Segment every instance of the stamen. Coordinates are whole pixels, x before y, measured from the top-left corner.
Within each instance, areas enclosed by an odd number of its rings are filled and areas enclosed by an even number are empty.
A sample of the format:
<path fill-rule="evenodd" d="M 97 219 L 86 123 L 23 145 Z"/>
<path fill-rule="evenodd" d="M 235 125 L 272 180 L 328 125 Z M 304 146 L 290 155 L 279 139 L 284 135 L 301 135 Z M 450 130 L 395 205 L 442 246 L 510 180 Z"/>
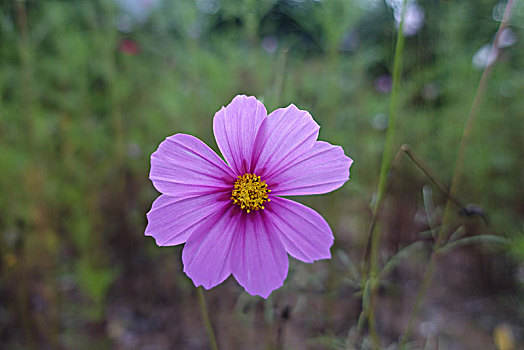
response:
<path fill-rule="evenodd" d="M 239 205 L 242 209 L 246 209 L 247 213 L 249 213 L 253 210 L 266 209 L 263 205 L 265 202 L 269 202 L 268 193 L 272 191 L 268 189 L 265 181 L 261 181 L 260 176 L 251 173 L 247 173 L 238 177 L 234 185 L 231 198 L 235 204 Z"/>

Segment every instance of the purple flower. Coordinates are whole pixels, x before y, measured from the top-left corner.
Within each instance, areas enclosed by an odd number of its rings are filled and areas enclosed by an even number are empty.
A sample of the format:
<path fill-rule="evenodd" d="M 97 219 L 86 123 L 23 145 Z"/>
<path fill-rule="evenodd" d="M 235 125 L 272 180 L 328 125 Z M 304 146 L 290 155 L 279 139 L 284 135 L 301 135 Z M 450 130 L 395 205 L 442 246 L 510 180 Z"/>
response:
<path fill-rule="evenodd" d="M 182 255 L 184 271 L 196 285 L 209 289 L 224 281 L 231 273 L 248 293 L 267 298 L 272 291 L 282 286 L 288 271 L 288 255 L 308 263 L 331 257 L 330 251 L 334 238 L 329 225 L 315 210 L 280 196 L 310 195 L 326 193 L 341 187 L 349 178 L 349 170 L 352 160 L 345 155 L 341 147 L 317 140 L 319 127 L 308 112 L 299 109 L 294 105 L 276 110 L 268 115 L 264 105 L 255 98 L 241 95 L 235 97 L 231 103 L 216 113 L 213 122 L 214 136 L 226 163 L 203 142 L 191 135 L 176 134 L 167 138 L 151 156 L 150 178 L 157 190 L 162 193 L 155 201 L 147 215 L 148 223 L 145 234 L 154 237 L 159 246 L 185 244 Z"/>

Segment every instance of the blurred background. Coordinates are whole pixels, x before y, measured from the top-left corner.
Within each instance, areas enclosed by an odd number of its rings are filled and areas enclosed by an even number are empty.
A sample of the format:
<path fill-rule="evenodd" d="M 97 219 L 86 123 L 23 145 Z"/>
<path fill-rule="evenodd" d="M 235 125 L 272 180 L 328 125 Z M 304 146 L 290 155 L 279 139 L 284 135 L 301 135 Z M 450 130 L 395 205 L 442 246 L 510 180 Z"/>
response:
<path fill-rule="evenodd" d="M 293 103 L 310 112 L 322 127 L 319 138 L 340 145 L 354 161 L 350 182 L 332 194 L 297 199 L 319 211 L 329 221 L 336 238 L 331 260 L 306 265 L 292 259 L 286 284 L 266 301 L 246 294 L 233 278 L 205 293 L 212 320 L 222 349 L 351 349 L 355 337 L 366 349 L 366 329 L 355 327 L 361 310 L 360 274 L 387 124 L 393 55 L 402 1 L 390 0 L 96 0 L 92 1 L 12 0 L 0 2 L 0 349 L 208 349 L 194 286 L 182 271 L 181 246 L 158 248 L 151 237 L 144 237 L 145 216 L 157 194 L 148 178 L 150 155 L 165 137 L 178 132 L 195 135 L 217 150 L 212 133 L 212 116 L 238 93 L 258 96 L 270 110 Z M 513 10 L 512 25 L 503 32 L 495 56 L 489 52 L 506 3 L 489 0 L 409 0 L 404 31 L 406 37 L 397 131 L 398 147 L 406 142 L 443 183 L 450 184 L 460 138 L 484 66 L 497 60 L 471 136 L 459 198 L 476 209 L 458 216 L 456 235 L 496 234 L 507 238 L 511 244 L 467 245 L 454 249 L 437 262 L 436 273 L 414 325 L 412 348 L 469 349 L 523 349 L 524 340 L 524 45 L 524 5 L 521 0 Z M 383 262 L 414 241 L 422 242 L 385 275 L 376 308 L 377 328 L 384 347 L 397 342 L 405 327 L 431 248 L 430 222 L 439 224 L 446 198 L 408 158 L 400 158 L 395 164 L 379 227 L 383 231 L 380 255 Z"/>

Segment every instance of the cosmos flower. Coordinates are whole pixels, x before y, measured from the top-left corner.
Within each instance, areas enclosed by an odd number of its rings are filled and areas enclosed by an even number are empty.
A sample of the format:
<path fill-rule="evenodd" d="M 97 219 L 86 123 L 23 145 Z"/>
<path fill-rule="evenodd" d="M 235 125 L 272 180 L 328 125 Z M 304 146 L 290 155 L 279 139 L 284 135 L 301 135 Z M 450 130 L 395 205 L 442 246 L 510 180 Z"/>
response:
<path fill-rule="evenodd" d="M 293 105 L 276 110 L 268 115 L 263 104 L 255 98 L 242 95 L 235 97 L 231 103 L 216 113 L 213 122 L 213 129 L 216 141 L 225 161 L 198 138 L 185 134 L 176 134 L 163 141 L 151 157 L 150 179 L 161 194 L 155 201 L 147 215 L 148 223 L 145 234 L 154 237 L 158 246 L 185 244 L 182 254 L 184 271 L 196 285 L 209 289 L 221 283 L 232 274 L 248 293 L 267 298 L 272 291 L 282 286 L 288 271 L 288 254 L 297 259 L 310 263 L 316 260 L 331 258 L 330 249 L 334 239 L 329 225 L 315 210 L 281 196 L 311 195 L 330 192 L 342 186 L 349 178 L 349 169 L 353 160 L 344 155 L 342 147 L 318 140 L 319 126 L 308 113 Z"/>

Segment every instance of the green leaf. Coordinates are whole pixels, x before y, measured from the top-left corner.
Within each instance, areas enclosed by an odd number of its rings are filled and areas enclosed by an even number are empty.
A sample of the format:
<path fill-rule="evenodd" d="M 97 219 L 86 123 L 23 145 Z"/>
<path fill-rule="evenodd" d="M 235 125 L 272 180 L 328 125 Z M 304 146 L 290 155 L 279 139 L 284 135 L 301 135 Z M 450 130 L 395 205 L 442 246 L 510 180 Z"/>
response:
<path fill-rule="evenodd" d="M 360 277 L 360 275 L 359 271 L 356 266 L 352 261 L 350 257 L 342 250 L 337 250 L 337 255 L 339 259 L 348 270 L 352 279 L 357 281 Z"/>
<path fill-rule="evenodd" d="M 424 205 L 425 212 L 429 228 L 429 232 L 430 231 L 432 236 L 435 237 L 435 233 L 433 231 L 434 226 L 435 228 L 435 223 L 433 219 L 433 214 L 435 209 L 434 207 L 432 190 L 430 186 L 424 186 L 422 190 Z"/>
<path fill-rule="evenodd" d="M 504 237 L 495 235 L 485 234 L 487 235 L 480 235 L 469 237 L 462 238 L 451 242 L 445 245 L 438 250 L 438 253 L 445 253 L 455 248 L 461 247 L 474 244 L 481 243 L 494 243 L 503 245 L 507 246 L 510 242 L 510 240 Z"/>
<path fill-rule="evenodd" d="M 78 278 L 78 284 L 82 291 L 96 303 L 102 302 L 106 295 L 108 290 L 112 283 L 116 274 L 115 271 L 110 268 L 98 268 L 93 266 L 86 260 L 80 260 L 76 266 L 76 274 Z"/>
<path fill-rule="evenodd" d="M 396 267 L 402 260 L 410 255 L 410 253 L 422 247 L 426 243 L 422 241 L 416 241 L 403 248 L 390 258 L 379 273 L 379 279 L 383 278 L 386 275 Z"/>

